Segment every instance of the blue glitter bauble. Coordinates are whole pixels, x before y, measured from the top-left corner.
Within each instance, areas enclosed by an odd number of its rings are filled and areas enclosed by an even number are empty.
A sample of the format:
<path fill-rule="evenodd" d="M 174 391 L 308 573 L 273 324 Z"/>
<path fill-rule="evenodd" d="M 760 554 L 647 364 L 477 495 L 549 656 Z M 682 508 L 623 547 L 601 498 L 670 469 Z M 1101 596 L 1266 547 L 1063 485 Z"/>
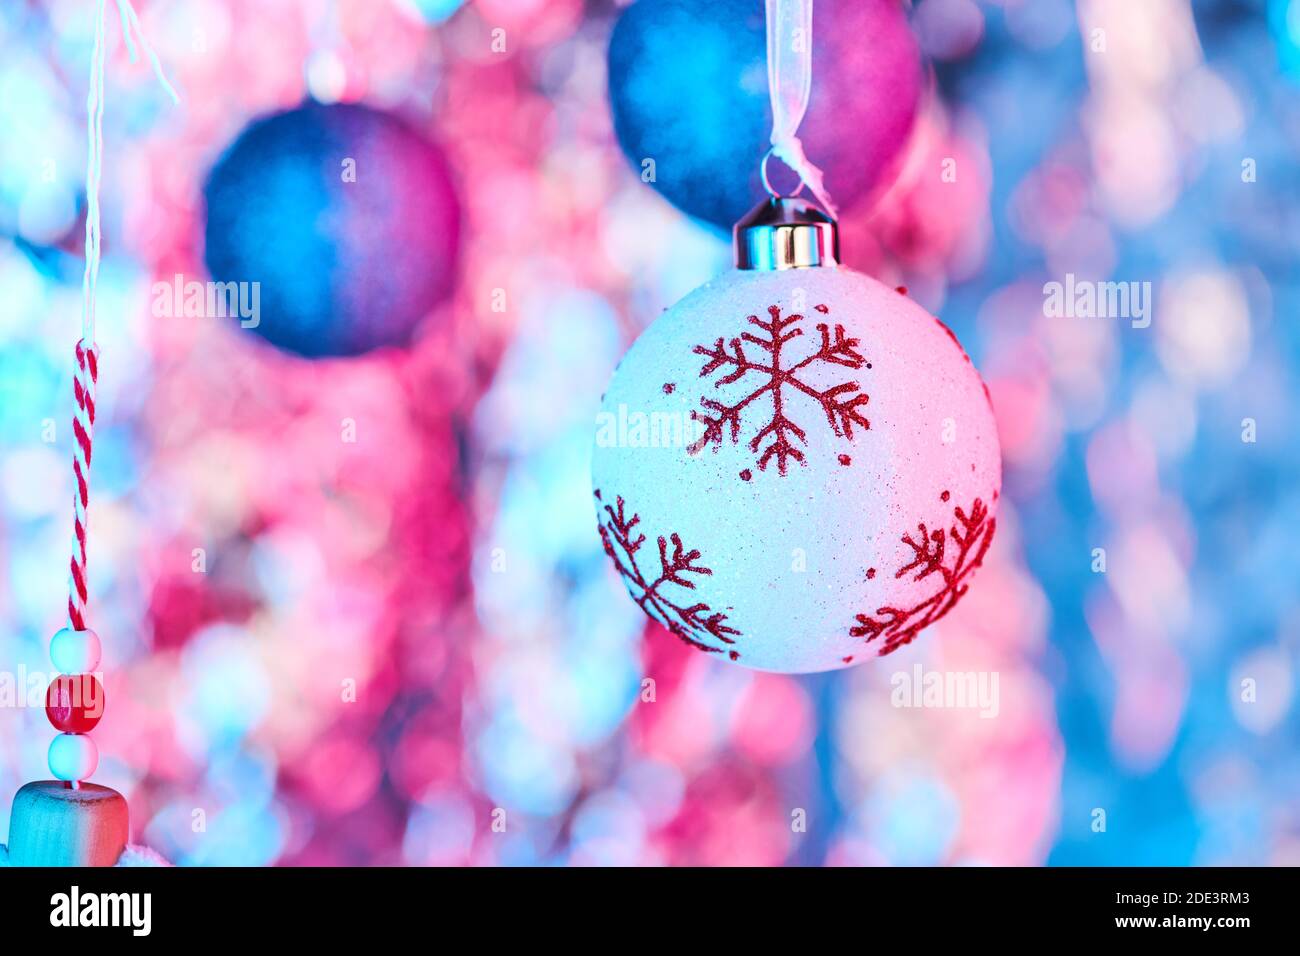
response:
<path fill-rule="evenodd" d="M 765 196 L 758 175 L 759 160 L 770 145 L 771 116 L 766 67 L 765 4 L 760 0 L 639 0 L 621 14 L 610 42 L 608 72 L 614 124 L 619 143 L 636 170 L 675 206 L 689 214 L 728 229 Z M 899 0 L 820 0 L 814 5 L 812 98 L 800 133 L 808 158 L 823 170 L 831 197 L 843 208 L 888 184 L 893 178 L 916 113 L 921 84 L 919 52 Z M 793 186 L 795 177 L 784 169 L 785 179 L 773 170 L 774 186 Z M 653 160 L 653 180 L 648 180 L 647 160 Z"/>
<path fill-rule="evenodd" d="M 215 282 L 259 282 L 260 316 L 249 330 L 282 349 L 305 357 L 352 356 L 382 347 L 408 345 L 416 326 L 454 286 L 460 215 L 445 158 L 435 146 L 397 117 L 363 106 L 310 104 L 253 121 L 218 161 L 206 182 L 205 260 Z"/>

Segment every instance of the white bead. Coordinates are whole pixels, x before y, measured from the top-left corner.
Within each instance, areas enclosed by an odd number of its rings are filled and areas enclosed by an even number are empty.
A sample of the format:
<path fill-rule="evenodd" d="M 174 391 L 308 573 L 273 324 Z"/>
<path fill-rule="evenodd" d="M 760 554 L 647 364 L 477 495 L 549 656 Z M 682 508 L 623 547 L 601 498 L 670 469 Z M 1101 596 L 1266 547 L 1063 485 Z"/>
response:
<path fill-rule="evenodd" d="M 51 743 L 48 754 L 48 761 L 51 772 L 58 779 L 66 781 L 82 781 L 90 777 L 95 771 L 98 761 L 97 747 L 89 736 L 81 734 L 62 733 L 55 736 Z"/>
<path fill-rule="evenodd" d="M 50 657 L 56 669 L 61 673 L 74 675 L 94 672 L 100 663 L 101 655 L 101 643 L 95 631 L 89 629 L 80 631 L 69 628 L 63 628 L 54 635 L 50 643 Z"/>

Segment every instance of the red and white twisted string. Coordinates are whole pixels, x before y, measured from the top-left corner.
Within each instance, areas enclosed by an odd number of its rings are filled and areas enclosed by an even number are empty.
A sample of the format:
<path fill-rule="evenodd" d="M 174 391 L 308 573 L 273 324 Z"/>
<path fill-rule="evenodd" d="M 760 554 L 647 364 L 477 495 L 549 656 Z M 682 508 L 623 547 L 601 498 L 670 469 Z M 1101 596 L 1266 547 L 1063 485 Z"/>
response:
<path fill-rule="evenodd" d="M 72 627 L 78 631 L 86 630 L 86 606 L 88 598 L 86 565 L 87 515 L 89 496 L 89 475 L 92 456 L 93 435 L 95 416 L 95 393 L 98 370 L 98 350 L 92 343 L 88 348 L 84 339 L 76 345 L 77 366 L 74 381 L 76 408 L 73 419 L 73 431 L 75 444 L 73 465 L 76 487 L 74 497 L 74 529 L 70 567 L 68 614 Z"/>

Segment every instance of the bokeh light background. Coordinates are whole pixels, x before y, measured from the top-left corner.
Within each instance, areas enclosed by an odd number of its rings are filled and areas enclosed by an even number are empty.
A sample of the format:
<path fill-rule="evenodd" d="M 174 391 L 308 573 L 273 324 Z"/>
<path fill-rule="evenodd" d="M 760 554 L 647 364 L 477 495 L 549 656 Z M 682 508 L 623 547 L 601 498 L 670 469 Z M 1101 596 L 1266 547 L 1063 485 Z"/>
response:
<path fill-rule="evenodd" d="M 927 92 L 898 182 L 873 204 L 841 210 L 847 261 L 916 297 L 955 329 L 987 379 L 998 418 L 1006 469 L 999 536 L 968 598 L 919 642 L 882 661 L 811 678 L 758 674 L 695 652 L 647 624 L 607 566 L 595 529 L 586 468 L 598 395 L 626 345 L 660 311 L 730 262 L 725 238 L 677 212 L 638 177 L 613 140 L 604 59 L 618 4 L 593 0 L 301 0 L 140 0 L 141 22 L 183 99 L 172 109 L 144 65 L 129 64 L 110 8 L 99 332 L 102 359 L 90 519 L 91 622 L 104 640 L 107 700 L 96 779 L 128 795 L 134 836 L 179 864 L 1299 864 L 1300 458 L 1300 0 L 919 0 L 908 13 L 927 59 Z M 313 362 L 277 353 L 233 321 L 152 317 L 150 284 L 178 273 L 203 279 L 201 186 L 210 166 L 250 119 L 312 98 L 392 109 L 447 151 L 463 211 L 456 291 L 426 317 L 411 348 Z M 4 0 L 0 7 L 0 668 L 44 673 L 48 637 L 62 624 L 71 515 L 71 362 L 80 308 L 86 79 L 94 6 L 86 0 Z M 1065 275 L 1153 283 L 1153 322 L 1045 317 L 1042 286 Z M 998 673 L 1000 712 L 892 708 L 890 675 L 921 666 Z M 16 788 L 44 776 L 50 729 L 40 708 L 0 707 L 0 835 Z M 943 159 L 957 159 L 957 182 L 940 181 Z"/>

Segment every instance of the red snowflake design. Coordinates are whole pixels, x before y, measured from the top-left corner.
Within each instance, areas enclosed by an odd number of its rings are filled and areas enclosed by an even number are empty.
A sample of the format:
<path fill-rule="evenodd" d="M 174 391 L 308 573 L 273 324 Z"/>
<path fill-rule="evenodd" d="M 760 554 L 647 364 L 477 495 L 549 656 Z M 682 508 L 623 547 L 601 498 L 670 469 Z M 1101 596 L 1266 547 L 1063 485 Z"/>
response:
<path fill-rule="evenodd" d="M 742 633 L 726 624 L 726 614 L 714 611 L 704 602 L 686 606 L 674 602 L 663 590 L 670 584 L 686 590 L 695 590 L 696 584 L 684 575 L 712 575 L 712 570 L 698 563 L 702 553 L 698 549 L 686 550 L 677 532 L 657 539 L 660 569 L 651 579 L 639 566 L 637 557 L 647 537 L 636 530 L 641 518 L 635 513 L 628 517 L 624 499 L 618 495 L 615 505 L 603 504 L 603 516 L 597 525 L 606 552 L 642 610 L 687 644 L 710 653 L 728 653 L 733 661 L 740 657 L 738 651 L 705 643 L 707 637 L 731 646 Z M 596 489 L 594 497 L 603 502 L 600 491 Z"/>
<path fill-rule="evenodd" d="M 883 636 L 884 642 L 878 654 L 884 656 L 911 642 L 922 630 L 947 614 L 968 589 L 967 577 L 981 564 L 992 540 L 997 525 L 982 500 L 976 498 L 968 515 L 960 505 L 953 509 L 954 523 L 946 530 L 940 527 L 930 531 L 924 523 L 917 524 L 917 537 L 905 533 L 900 540 L 912 549 L 913 558 L 895 572 L 895 579 L 914 572 L 914 582 L 938 574 L 943 585 L 933 596 L 909 609 L 886 607 L 878 608 L 874 615 L 857 614 L 858 625 L 850 627 L 850 637 L 866 637 L 868 643 Z M 949 491 L 941 495 L 941 501 L 949 501 Z"/>
<path fill-rule="evenodd" d="M 752 371 L 767 380 L 732 404 L 701 396 L 701 409 L 692 411 L 692 418 L 705 426 L 702 436 L 687 449 L 693 455 L 711 444 L 716 452 L 727 435 L 734 444 L 739 442 L 742 411 L 759 397 L 770 394 L 772 412 L 770 420 L 748 442 L 749 449 L 758 455 L 757 463 L 761 471 L 775 455 L 778 472 L 785 476 L 789 459 L 804 464 L 805 456 L 798 443 L 807 444 L 806 433 L 787 413 L 791 391 L 802 394 L 818 404 L 835 436 L 851 440 L 855 424 L 866 430 L 871 424 L 861 411 L 870 399 L 854 380 L 819 390 L 803 381 L 797 373 L 817 362 L 855 369 L 872 367 L 858 351 L 858 339 L 847 337 L 843 325 L 816 324 L 821 346 L 795 364 L 783 366 L 784 350 L 789 342 L 803 335 L 803 314 L 791 314 L 783 318 L 778 305 L 768 307 L 769 322 L 750 314 L 746 321 L 762 331 L 762 335 L 747 331 L 727 341 L 720 336 L 712 346 L 697 345 L 693 351 L 708 358 L 699 375 L 702 379 L 725 367 L 727 373 L 714 382 L 715 389 L 737 382 Z M 746 355 L 744 342 L 754 345 L 766 352 L 767 365 Z M 824 315 L 830 311 L 824 304 L 814 308 Z"/>

